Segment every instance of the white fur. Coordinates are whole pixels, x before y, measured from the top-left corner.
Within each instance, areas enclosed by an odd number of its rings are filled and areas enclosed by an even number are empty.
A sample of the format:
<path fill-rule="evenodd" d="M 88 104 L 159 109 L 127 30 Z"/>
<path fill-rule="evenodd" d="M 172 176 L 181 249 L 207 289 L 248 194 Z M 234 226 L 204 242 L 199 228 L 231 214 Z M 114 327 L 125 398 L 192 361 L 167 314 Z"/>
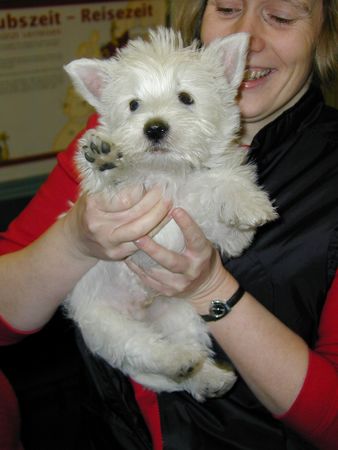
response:
<path fill-rule="evenodd" d="M 235 140 L 240 127 L 240 116 L 235 97 L 245 69 L 248 36 L 242 33 L 214 41 L 207 47 L 198 48 L 197 42 L 185 48 L 179 34 L 161 28 L 150 34 L 150 41 L 134 40 L 115 57 L 105 61 L 84 59 L 73 61 L 65 67 L 78 91 L 100 113 L 100 126 L 95 130 L 89 130 L 81 141 L 77 157 L 77 164 L 82 177 L 82 190 L 88 192 L 104 192 L 111 197 L 128 184 L 140 184 L 148 188 L 155 184 L 162 185 L 164 193 L 189 212 L 201 227 L 206 235 L 224 255 L 237 256 L 250 244 L 256 228 L 277 216 L 264 190 L 257 186 L 255 168 L 246 162 L 246 153 L 237 146 Z M 221 395 L 232 386 L 236 378 L 233 372 L 215 364 L 207 327 L 191 306 L 181 299 L 153 296 L 123 262 L 100 262 L 82 278 L 66 301 L 66 307 L 69 314 L 78 324 L 89 348 L 108 362 L 147 387 L 159 392 L 185 390 L 201 401 L 208 397 Z M 181 233 L 174 221 L 170 221 L 153 239 L 171 249 L 182 251 L 184 244 Z M 149 139 L 145 132 L 146 127 L 154 122 L 166 124 L 168 129 L 162 139 Z M 145 268 L 155 263 L 141 251 L 130 257 L 140 266 Z M 179 98 L 181 92 L 190 94 L 193 104 L 182 103 Z M 138 108 L 131 112 L 129 104 L 133 100 L 138 100 Z M 110 152 L 103 152 L 102 142 L 109 142 Z M 116 168 L 100 170 L 112 162 Z"/>

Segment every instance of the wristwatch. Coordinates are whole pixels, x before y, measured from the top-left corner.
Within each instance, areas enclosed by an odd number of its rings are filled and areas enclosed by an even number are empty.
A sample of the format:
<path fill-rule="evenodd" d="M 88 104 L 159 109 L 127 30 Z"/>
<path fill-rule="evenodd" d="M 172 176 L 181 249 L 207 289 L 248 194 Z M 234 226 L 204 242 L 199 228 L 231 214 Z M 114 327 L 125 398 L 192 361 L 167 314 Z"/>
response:
<path fill-rule="evenodd" d="M 239 301 L 242 297 L 244 295 L 245 291 L 240 285 L 236 292 L 226 301 L 218 299 L 212 300 L 210 304 L 209 311 L 209 315 L 201 315 L 202 319 L 207 322 L 215 321 L 219 320 L 228 314 L 232 309 Z"/>

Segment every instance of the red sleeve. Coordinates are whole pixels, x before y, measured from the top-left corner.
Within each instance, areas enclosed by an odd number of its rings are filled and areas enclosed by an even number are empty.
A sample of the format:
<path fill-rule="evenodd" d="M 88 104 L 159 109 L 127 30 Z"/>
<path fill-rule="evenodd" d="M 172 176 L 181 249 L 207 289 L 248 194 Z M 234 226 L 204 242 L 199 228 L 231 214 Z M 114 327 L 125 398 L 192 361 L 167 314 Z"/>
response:
<path fill-rule="evenodd" d="M 66 150 L 58 155 L 57 160 L 57 164 L 44 184 L 43 184 L 29 204 L 11 224 L 6 232 L 0 234 L 0 255 L 14 251 L 26 246 L 42 234 L 56 219 L 60 214 L 69 208 L 69 203 L 76 200 L 78 193 L 78 184 L 77 173 L 73 161 L 74 154 L 76 150 L 79 137 L 88 129 L 96 126 L 99 118 L 95 115 L 89 119 L 86 129 L 81 132 L 72 142 Z"/>
<path fill-rule="evenodd" d="M 8 381 L 2 372 L 0 372 L 0 448 L 4 450 L 23 450 L 23 448 L 19 441 L 20 437 L 20 417 L 18 403 L 14 392 Z"/>
<path fill-rule="evenodd" d="M 337 450 L 338 446 L 338 270 L 335 279 L 329 293 L 323 310 L 319 328 L 319 337 L 314 351 L 310 352 L 309 366 L 303 386 L 296 400 L 288 412 L 279 418 L 303 435 L 321 450 Z"/>
<path fill-rule="evenodd" d="M 4 346 L 9 345 L 16 343 L 21 340 L 26 336 L 35 332 L 39 331 L 39 329 L 28 331 L 23 331 L 15 328 L 10 324 L 0 315 L 0 346 Z"/>
<path fill-rule="evenodd" d="M 41 187 L 28 205 L 14 221 L 10 225 L 6 232 L 0 234 L 0 255 L 16 251 L 26 246 L 40 236 L 48 227 L 52 225 L 60 214 L 69 208 L 69 203 L 76 200 L 78 193 L 78 178 L 73 159 L 79 137 L 89 128 L 94 128 L 98 123 L 98 119 L 97 115 L 93 115 L 89 120 L 86 129 L 81 132 L 72 142 L 66 150 L 58 155 L 57 160 L 57 164 L 46 181 Z M 5 345 L 19 340 L 24 336 L 21 332 L 10 327 L 0 316 L 0 344 Z"/>

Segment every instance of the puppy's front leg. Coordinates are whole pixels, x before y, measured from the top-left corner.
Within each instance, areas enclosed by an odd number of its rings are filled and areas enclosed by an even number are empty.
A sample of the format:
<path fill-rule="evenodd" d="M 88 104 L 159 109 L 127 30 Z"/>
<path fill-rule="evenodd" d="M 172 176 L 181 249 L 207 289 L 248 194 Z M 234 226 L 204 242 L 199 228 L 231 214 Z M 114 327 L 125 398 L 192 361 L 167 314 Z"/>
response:
<path fill-rule="evenodd" d="M 256 183 L 256 179 L 252 167 L 248 165 L 243 165 L 236 169 L 226 170 L 222 173 L 223 179 L 220 179 L 218 185 L 215 189 L 215 203 L 218 204 L 221 219 L 227 224 L 241 230 L 253 230 L 262 225 L 277 218 L 278 215 L 269 198 L 268 194 L 260 187 Z"/>

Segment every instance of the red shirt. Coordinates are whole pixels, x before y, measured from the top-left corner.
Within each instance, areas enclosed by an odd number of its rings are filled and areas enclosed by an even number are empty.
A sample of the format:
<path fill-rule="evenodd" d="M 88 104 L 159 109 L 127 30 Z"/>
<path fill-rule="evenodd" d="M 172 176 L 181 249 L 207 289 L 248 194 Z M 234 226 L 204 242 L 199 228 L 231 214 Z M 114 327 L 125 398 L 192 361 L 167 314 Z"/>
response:
<path fill-rule="evenodd" d="M 310 352 L 309 368 L 302 388 L 297 398 L 289 411 L 279 418 L 297 431 L 322 450 L 338 450 L 338 272 L 329 293 L 322 315 L 319 331 L 319 338 L 315 349 Z M 10 226 L 7 232 L 0 235 L 0 255 L 22 248 L 35 239 L 55 221 L 59 214 L 67 209 L 70 201 L 75 201 L 78 194 L 78 182 L 77 175 L 73 162 L 77 139 L 75 139 L 66 151 L 58 155 L 58 163 L 44 184 L 29 205 Z M 12 436 L 18 433 L 18 417 L 15 398 L 9 386 L 2 377 L 0 381 L 0 392 L 4 399 L 0 404 L 0 450 L 16 450 L 20 447 L 15 446 L 9 438 L 3 441 L 7 445 L 2 445 L 1 436 Z M 154 450 L 162 450 L 162 444 L 159 413 L 156 395 L 133 382 L 136 398 L 152 435 Z M 8 341 L 19 340 L 23 335 L 17 330 L 10 329 L 9 325 L 0 321 L 0 344 L 7 345 Z M 88 123 L 88 129 L 97 126 L 97 116 L 93 116 Z M 7 414 L 6 420 L 2 420 L 3 414 Z"/>
<path fill-rule="evenodd" d="M 3 373 L 0 370 L 0 450 L 23 450 L 20 440 L 20 419 L 17 401 L 14 391 Z M 0 316 L 0 345 L 10 345 L 16 343 L 25 337 L 28 333 L 15 329 Z"/>

